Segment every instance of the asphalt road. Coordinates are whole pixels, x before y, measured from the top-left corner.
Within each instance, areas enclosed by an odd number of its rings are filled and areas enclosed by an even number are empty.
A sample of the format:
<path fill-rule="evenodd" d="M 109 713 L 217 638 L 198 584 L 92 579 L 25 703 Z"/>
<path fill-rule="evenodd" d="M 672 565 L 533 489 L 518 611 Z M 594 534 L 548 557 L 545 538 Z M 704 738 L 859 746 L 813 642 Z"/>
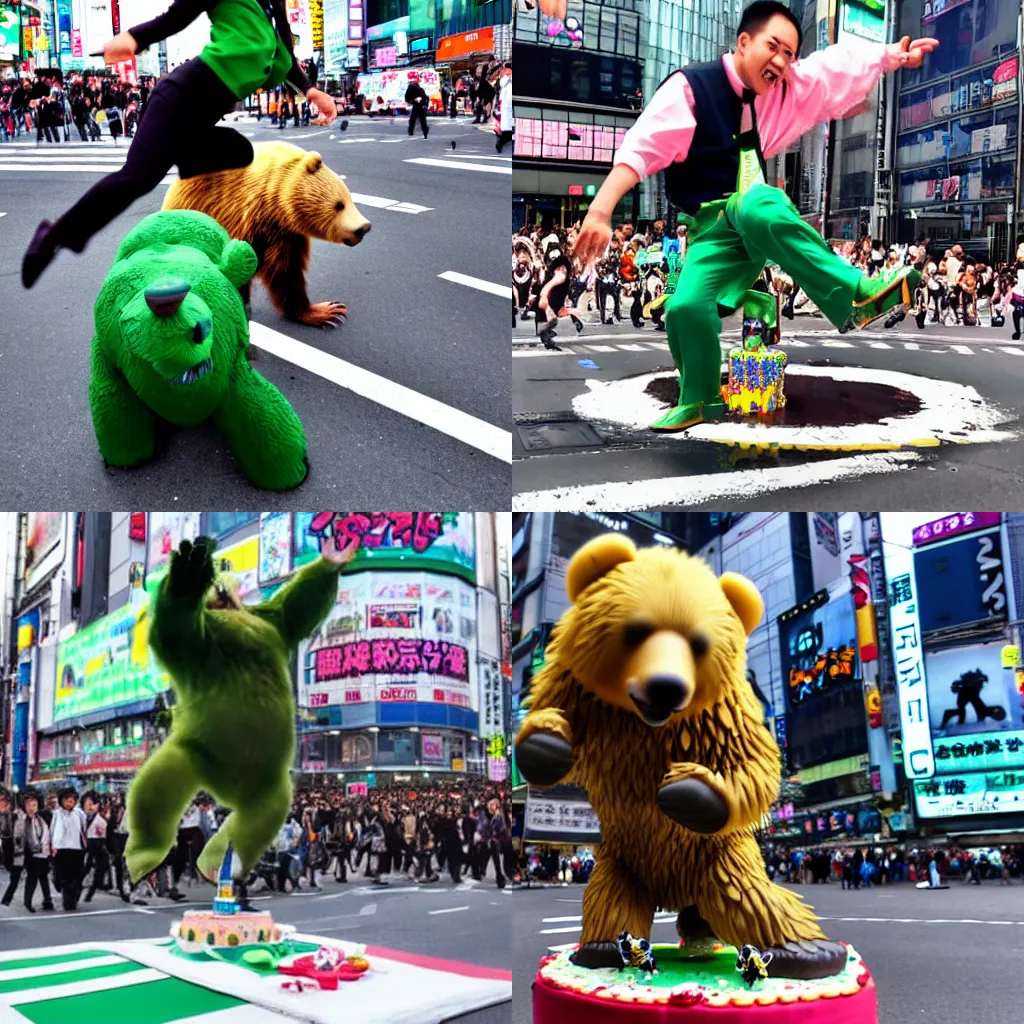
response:
<path fill-rule="evenodd" d="M 929 1024 L 1002 1024 L 1019 1019 L 1024 993 L 1024 976 L 1015 968 L 1024 953 L 1024 887 L 1018 882 L 1007 889 L 992 881 L 977 887 L 954 882 L 949 890 L 921 891 L 907 884 L 844 892 L 838 884 L 790 887 L 814 907 L 828 936 L 850 943 L 865 960 L 874 977 L 879 997 L 879 1024 L 908 1024 L 919 1021 Z M 539 890 L 523 890 L 512 894 L 513 1024 L 531 1024 L 531 983 L 541 958 L 551 947 L 577 943 L 583 887 L 571 885 Z M 673 920 L 654 924 L 652 942 L 677 942 Z"/>
<path fill-rule="evenodd" d="M 344 885 L 325 879 L 322 892 L 301 890 L 296 894 L 259 894 L 260 882 L 254 886 L 253 903 L 270 909 L 277 923 L 295 925 L 300 932 L 490 967 L 510 969 L 508 918 L 510 896 L 496 888 L 492 877 L 481 882 L 464 882 L 457 888 L 448 880 L 420 887 L 395 874 L 387 886 L 373 886 L 357 875 Z M 214 890 L 210 885 L 182 889 L 190 898 L 188 903 L 151 898 L 146 907 L 127 905 L 109 894 L 98 892 L 93 901 L 72 914 L 42 912 L 40 895 L 35 896 L 36 914 L 28 914 L 21 903 L 21 891 L 10 907 L 0 907 L 0 950 L 32 949 L 51 945 L 99 940 L 152 939 L 165 937 L 184 908 L 209 906 Z M 506 1004 L 457 1018 L 458 1024 L 510 1024 L 510 1006 Z"/>
<path fill-rule="evenodd" d="M 889 332 L 880 328 L 841 336 L 819 317 L 784 321 L 783 348 L 792 364 L 898 372 L 973 388 L 1000 432 L 1018 436 L 995 443 L 976 443 L 968 429 L 957 443 L 890 453 L 817 453 L 785 451 L 760 455 L 678 435 L 657 435 L 645 429 L 624 430 L 574 412 L 580 396 L 653 372 L 673 369 L 664 335 L 647 326 L 638 331 L 627 321 L 607 327 L 589 318 L 582 335 L 577 335 L 568 320 L 561 321 L 558 342 L 564 351 L 550 352 L 535 344 L 533 322 L 518 323 L 513 332 L 514 484 L 516 509 L 601 507 L 642 510 L 676 506 L 711 507 L 725 499 L 735 508 L 762 508 L 767 495 L 773 509 L 798 510 L 822 501 L 894 509 L 960 504 L 965 500 L 1011 505 L 1024 494 L 1024 443 L 1019 439 L 1024 377 L 1024 343 L 1012 341 L 1010 329 L 927 326 L 922 332 L 909 320 Z M 723 326 L 723 352 L 739 342 L 739 322 L 735 317 Z M 941 425 L 946 413 L 940 402 L 931 408 L 931 419 Z"/>
<path fill-rule="evenodd" d="M 29 293 L 20 284 L 21 255 L 41 218 L 55 219 L 99 177 L 123 163 L 125 145 L 18 143 L 0 144 L 0 239 L 7 257 L 0 276 L 0 500 L 6 505 L 107 508 L 143 494 L 151 501 L 231 508 L 247 507 L 257 495 L 268 508 L 290 508 L 297 493 L 306 498 L 384 499 L 412 508 L 437 503 L 475 511 L 510 507 L 510 360 L 507 341 L 507 240 L 512 219 L 508 203 L 511 156 L 496 155 L 493 135 L 466 122 L 431 118 L 429 139 L 408 137 L 404 120 L 351 118 L 348 129 L 277 128 L 246 118 L 234 125 L 256 141 L 279 138 L 321 153 L 329 167 L 344 177 L 373 230 L 356 249 L 313 240 L 307 284 L 312 301 L 337 300 L 349 306 L 348 322 L 337 330 L 312 328 L 280 320 L 260 283 L 253 287 L 253 321 L 273 330 L 274 356 L 262 351 L 254 368 L 280 388 L 306 425 L 311 473 L 299 490 L 277 497 L 248 485 L 214 427 L 176 432 L 155 462 L 132 470 L 105 469 L 97 449 L 87 399 L 94 301 L 121 239 L 139 220 L 161 208 L 168 179 L 93 238 L 84 255 L 62 252 Z M 329 353 L 331 380 L 312 371 L 319 352 Z"/>

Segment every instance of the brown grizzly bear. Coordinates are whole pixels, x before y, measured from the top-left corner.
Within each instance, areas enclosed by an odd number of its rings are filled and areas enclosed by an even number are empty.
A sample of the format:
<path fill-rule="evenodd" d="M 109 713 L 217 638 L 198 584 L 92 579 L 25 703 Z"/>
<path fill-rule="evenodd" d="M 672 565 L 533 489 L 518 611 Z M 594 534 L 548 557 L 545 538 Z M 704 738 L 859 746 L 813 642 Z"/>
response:
<path fill-rule="evenodd" d="M 310 303 L 305 285 L 311 237 L 354 247 L 372 227 L 353 202 L 345 182 L 324 164 L 320 155 L 283 142 L 256 143 L 254 160 L 248 167 L 179 180 L 170 187 L 162 209 L 193 209 L 207 214 L 219 222 L 233 238 L 245 240 L 253 246 L 259 260 L 257 276 L 261 277 L 276 308 L 288 319 L 314 326 L 334 326 L 348 315 L 346 306 L 339 302 Z"/>
<path fill-rule="evenodd" d="M 782 977 L 822 977 L 841 971 L 846 959 L 845 946 L 827 942 L 810 907 L 768 879 L 753 831 L 777 798 L 781 770 L 779 754 L 746 677 L 746 638 L 759 623 L 765 606 L 752 582 L 729 572 L 719 579 L 705 563 L 673 548 L 638 549 L 622 535 L 606 535 L 585 544 L 569 563 L 566 585 L 572 605 L 554 629 L 543 669 L 533 678 L 529 710 L 517 738 L 517 762 L 523 776 L 537 786 L 569 782 L 584 786 L 602 826 L 602 842 L 584 898 L 581 943 L 574 962 L 587 967 L 621 966 L 615 939 L 623 931 L 648 939 L 657 908 L 678 912 L 677 929 L 689 949 L 702 953 L 712 935 L 739 948 L 748 943 L 773 953 L 770 974 Z"/>

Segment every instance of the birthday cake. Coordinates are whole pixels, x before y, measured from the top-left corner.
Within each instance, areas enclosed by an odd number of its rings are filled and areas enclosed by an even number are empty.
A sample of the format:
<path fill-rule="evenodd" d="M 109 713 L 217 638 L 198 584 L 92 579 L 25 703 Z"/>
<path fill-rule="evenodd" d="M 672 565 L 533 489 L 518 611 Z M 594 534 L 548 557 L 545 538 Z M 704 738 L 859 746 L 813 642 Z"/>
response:
<path fill-rule="evenodd" d="M 225 914 L 207 910 L 185 911 L 182 920 L 173 926 L 171 932 L 181 948 L 194 946 L 219 948 L 249 946 L 282 941 L 282 931 L 273 921 L 271 914 L 266 912 Z"/>
<path fill-rule="evenodd" d="M 634 967 L 595 969 L 577 967 L 571 960 L 572 949 L 543 958 L 533 989 L 534 1024 L 640 1024 L 649 1020 L 664 1024 L 703 1022 L 707 1024 L 862 1024 L 877 1024 L 877 1000 L 873 980 L 859 955 L 849 946 L 847 963 L 839 974 L 818 980 L 759 978 L 751 986 L 736 970 L 737 952 L 731 947 L 716 946 L 713 955 L 697 958 L 684 955 L 680 946 L 653 945 L 655 970 Z"/>

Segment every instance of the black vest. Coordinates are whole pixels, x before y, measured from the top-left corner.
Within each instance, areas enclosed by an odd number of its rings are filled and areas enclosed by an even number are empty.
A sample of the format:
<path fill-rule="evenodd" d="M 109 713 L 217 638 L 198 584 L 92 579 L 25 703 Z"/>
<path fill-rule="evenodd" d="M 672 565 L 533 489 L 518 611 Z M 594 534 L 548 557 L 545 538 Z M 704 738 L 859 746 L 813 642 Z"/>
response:
<path fill-rule="evenodd" d="M 696 128 L 686 160 L 671 164 L 664 172 L 664 190 L 671 203 L 692 216 L 703 203 L 720 199 L 735 192 L 739 173 L 739 137 L 743 103 L 732 87 L 721 60 L 711 63 L 693 66 L 676 72 L 685 76 L 693 94 Z"/>

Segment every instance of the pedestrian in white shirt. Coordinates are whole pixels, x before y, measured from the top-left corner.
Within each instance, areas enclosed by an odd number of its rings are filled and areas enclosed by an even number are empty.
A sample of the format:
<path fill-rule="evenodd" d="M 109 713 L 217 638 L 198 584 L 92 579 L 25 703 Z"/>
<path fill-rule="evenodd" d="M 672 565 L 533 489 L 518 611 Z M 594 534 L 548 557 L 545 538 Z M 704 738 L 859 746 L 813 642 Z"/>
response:
<path fill-rule="evenodd" d="M 82 877 L 86 847 L 86 815 L 78 805 L 78 796 L 73 788 L 67 787 L 58 792 L 59 806 L 53 812 L 51 820 L 51 845 L 55 859 L 54 883 L 61 895 L 64 910 L 70 912 L 76 910 L 81 893 Z"/>
<path fill-rule="evenodd" d="M 91 882 L 83 902 L 91 902 L 97 888 L 102 884 L 109 869 L 109 856 L 107 844 L 107 808 L 99 805 L 96 794 L 90 791 L 82 798 L 82 805 L 86 818 L 86 831 L 87 853 L 85 865 L 82 874 L 83 881 L 92 874 Z"/>

